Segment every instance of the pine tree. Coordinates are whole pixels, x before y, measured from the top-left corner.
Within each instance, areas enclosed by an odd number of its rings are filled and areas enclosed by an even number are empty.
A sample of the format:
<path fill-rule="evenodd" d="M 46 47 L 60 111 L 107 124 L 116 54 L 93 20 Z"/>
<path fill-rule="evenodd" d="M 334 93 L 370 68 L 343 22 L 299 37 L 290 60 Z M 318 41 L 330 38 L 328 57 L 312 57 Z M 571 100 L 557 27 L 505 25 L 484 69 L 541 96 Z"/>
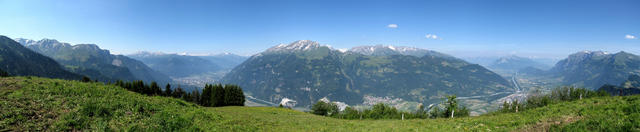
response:
<path fill-rule="evenodd" d="M 225 85 L 224 90 L 225 91 L 224 94 L 225 94 L 224 99 L 225 100 L 224 102 L 226 106 L 244 106 L 244 98 L 245 98 L 242 91 L 238 86 L 234 85 Z"/>
<path fill-rule="evenodd" d="M 168 82 L 166 86 L 165 85 L 164 96 L 171 96 L 172 94 L 171 86 Z"/>
<path fill-rule="evenodd" d="M 10 76 L 9 73 L 6 72 L 0 69 L 0 77 L 9 77 Z"/>
<path fill-rule="evenodd" d="M 233 90 L 231 91 L 233 91 L 232 98 L 233 96 L 232 103 L 231 105 L 236 106 L 244 106 L 245 98 L 244 94 L 242 90 L 239 86 L 235 85 L 231 85 L 233 86 Z"/>
<path fill-rule="evenodd" d="M 188 102 L 192 102 L 192 98 L 193 98 L 191 93 L 185 92 L 185 94 L 183 94 L 182 99 Z"/>
<path fill-rule="evenodd" d="M 502 106 L 502 110 L 500 111 L 505 112 L 510 112 L 510 108 L 511 108 L 509 103 L 506 101 L 504 101 Z"/>
<path fill-rule="evenodd" d="M 205 88 L 204 88 L 202 93 L 200 103 L 198 104 L 201 104 L 203 106 L 208 106 L 206 107 L 212 106 L 211 103 L 212 99 L 213 101 L 212 94 L 212 85 L 208 84 L 205 84 Z"/>
<path fill-rule="evenodd" d="M 150 95 L 160 95 L 162 92 L 160 88 L 156 82 L 154 80 L 151 84 L 150 88 L 151 92 Z"/>
<path fill-rule="evenodd" d="M 200 100 L 200 95 L 199 90 L 195 89 L 197 90 L 193 90 L 192 93 L 192 100 L 191 102 L 198 104 L 199 104 Z"/>
<path fill-rule="evenodd" d="M 224 101 L 225 93 L 224 87 L 220 84 L 217 84 L 212 87 L 212 92 L 211 96 L 212 99 L 210 103 L 211 103 L 211 106 L 215 107 L 224 106 L 226 105 Z"/>
<path fill-rule="evenodd" d="M 179 84 L 178 88 L 175 89 L 175 92 L 173 92 L 173 97 L 176 98 L 181 98 L 183 96 L 184 92 L 182 88 L 181 88 Z"/>

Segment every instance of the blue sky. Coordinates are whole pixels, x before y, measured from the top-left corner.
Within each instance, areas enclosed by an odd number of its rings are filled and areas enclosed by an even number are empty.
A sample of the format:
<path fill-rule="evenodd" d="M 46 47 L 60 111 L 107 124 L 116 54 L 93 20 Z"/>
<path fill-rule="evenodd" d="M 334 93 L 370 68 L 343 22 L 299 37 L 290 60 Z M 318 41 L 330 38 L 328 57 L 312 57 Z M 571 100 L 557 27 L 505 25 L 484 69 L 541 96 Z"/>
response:
<path fill-rule="evenodd" d="M 423 0 L 415 1 L 377 0 L 301 0 L 279 1 L 258 0 L 254 1 L 231 0 L 227 1 L 147 0 L 0 0 L 0 34 L 15 38 L 19 37 L 33 39 L 51 38 L 70 43 L 93 43 L 117 53 L 132 53 L 138 51 L 209 53 L 229 52 L 245 55 L 249 55 L 260 52 L 274 45 L 305 39 L 312 40 L 338 48 L 350 48 L 355 46 L 380 44 L 416 47 L 430 49 L 461 57 L 514 55 L 545 57 L 564 57 L 571 53 L 584 50 L 601 50 L 615 52 L 622 50 L 640 54 L 640 0 L 604 0 L 600 1 L 572 0 L 529 1 L 524 0 L 485 1 Z M 397 28 L 390 28 L 389 24 L 396 24 Z"/>

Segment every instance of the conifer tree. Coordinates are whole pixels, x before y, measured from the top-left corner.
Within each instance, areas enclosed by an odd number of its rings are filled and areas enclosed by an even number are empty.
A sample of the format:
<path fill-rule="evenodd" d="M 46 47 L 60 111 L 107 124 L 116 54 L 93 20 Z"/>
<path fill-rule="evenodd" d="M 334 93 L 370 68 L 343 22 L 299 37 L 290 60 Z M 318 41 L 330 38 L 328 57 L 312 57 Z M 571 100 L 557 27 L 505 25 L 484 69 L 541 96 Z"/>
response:
<path fill-rule="evenodd" d="M 189 102 L 192 102 L 192 94 L 187 92 L 186 91 L 184 95 L 183 93 L 182 100 Z"/>
<path fill-rule="evenodd" d="M 225 104 L 229 106 L 244 106 L 244 95 L 241 88 L 236 85 L 225 85 Z"/>
<path fill-rule="evenodd" d="M 181 98 L 183 96 L 184 92 L 182 88 L 181 89 L 180 85 L 177 86 L 179 87 L 174 90 L 176 91 L 174 91 L 172 96 L 175 98 Z"/>
<path fill-rule="evenodd" d="M 162 92 L 161 88 L 159 86 L 154 80 L 151 84 L 150 89 L 151 91 L 150 95 L 160 95 Z"/>
<path fill-rule="evenodd" d="M 9 75 L 10 74 L 0 69 L 0 77 L 8 77 Z"/>
<path fill-rule="evenodd" d="M 200 95 L 199 90 L 195 89 L 197 90 L 193 90 L 192 93 L 192 100 L 191 102 L 198 104 L 199 104 L 200 100 Z"/>
<path fill-rule="evenodd" d="M 241 88 L 235 85 L 225 85 L 225 104 L 228 106 L 244 106 L 245 98 L 243 94 L 243 92 Z"/>
<path fill-rule="evenodd" d="M 217 84 L 213 86 L 212 89 L 211 99 L 212 99 L 210 103 L 211 103 L 211 106 L 215 107 L 224 106 L 226 105 L 224 101 L 225 93 L 224 86 L 223 88 L 222 84 Z"/>
<path fill-rule="evenodd" d="M 172 94 L 171 86 L 168 82 L 167 85 L 165 87 L 164 94 L 162 95 L 167 96 L 171 96 Z"/>
<path fill-rule="evenodd" d="M 211 106 L 211 102 L 213 99 L 211 93 L 212 95 L 212 85 L 208 84 L 206 84 L 204 89 L 203 90 L 201 97 L 200 103 L 198 104 L 201 104 L 203 106 Z"/>

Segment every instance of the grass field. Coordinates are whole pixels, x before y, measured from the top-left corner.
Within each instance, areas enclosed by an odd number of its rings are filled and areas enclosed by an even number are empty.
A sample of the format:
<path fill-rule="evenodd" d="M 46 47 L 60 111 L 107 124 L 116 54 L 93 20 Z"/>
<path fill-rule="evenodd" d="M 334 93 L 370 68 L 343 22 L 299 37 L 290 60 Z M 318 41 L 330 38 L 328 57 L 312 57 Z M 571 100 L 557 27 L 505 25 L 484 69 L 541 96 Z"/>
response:
<path fill-rule="evenodd" d="M 517 113 L 496 113 L 473 117 L 449 119 L 380 120 L 346 120 L 324 117 L 297 111 L 282 108 L 266 107 L 228 107 L 212 108 L 202 107 L 178 99 L 146 96 L 125 90 L 119 87 L 97 83 L 84 83 L 72 81 L 31 77 L 0 78 L 0 131 L 49 131 L 68 130 L 115 131 L 129 131 L 144 130 L 148 131 L 167 130 L 192 131 L 539 131 L 550 130 L 577 131 L 640 131 L 640 96 L 614 97 L 595 98 L 561 103 Z"/>

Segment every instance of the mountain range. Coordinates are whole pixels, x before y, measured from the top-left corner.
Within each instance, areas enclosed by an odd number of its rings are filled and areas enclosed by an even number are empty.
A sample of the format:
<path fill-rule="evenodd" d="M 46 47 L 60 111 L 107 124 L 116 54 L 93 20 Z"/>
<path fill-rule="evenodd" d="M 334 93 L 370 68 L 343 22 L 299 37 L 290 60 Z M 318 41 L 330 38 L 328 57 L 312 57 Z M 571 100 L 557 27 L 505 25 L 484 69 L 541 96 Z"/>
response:
<path fill-rule="evenodd" d="M 9 75 L 20 76 L 36 76 L 53 78 L 57 78 L 77 80 L 81 78 L 81 75 L 76 74 L 65 70 L 60 64 L 54 60 L 46 56 L 40 54 L 29 49 L 25 47 L 19 43 L 5 36 L 0 36 L 0 67 L 1 71 L 6 71 Z"/>
<path fill-rule="evenodd" d="M 75 73 L 88 76 L 92 79 L 96 79 L 105 82 L 109 81 L 124 80 L 126 81 L 141 80 L 148 82 L 155 81 L 162 84 L 171 82 L 171 79 L 167 76 L 150 68 L 140 61 L 121 55 L 112 55 L 108 50 L 100 49 L 96 44 L 80 44 L 72 45 L 68 43 L 64 43 L 53 39 L 43 39 L 38 41 L 19 38 L 15 40 L 28 48 L 36 52 L 54 59 L 68 70 Z"/>
<path fill-rule="evenodd" d="M 333 101 L 344 102 L 351 105 L 374 103 L 383 100 L 400 100 L 423 103 L 434 103 L 442 101 L 443 96 L 453 94 L 460 96 L 487 96 L 483 101 L 493 100 L 500 97 L 487 97 L 491 94 L 513 91 L 510 83 L 498 75 L 477 64 L 472 64 L 452 56 L 429 50 L 409 47 L 387 46 L 380 45 L 355 47 L 347 51 L 336 50 L 313 41 L 302 40 L 291 43 L 275 46 L 251 57 L 246 61 L 235 68 L 223 78 L 224 82 L 240 85 L 249 96 L 262 100 L 275 103 L 284 99 L 295 100 L 299 107 L 307 107 L 321 99 L 329 99 Z"/>
<path fill-rule="evenodd" d="M 631 75 L 636 75 L 640 74 L 640 56 L 622 51 L 617 53 L 610 53 L 599 51 L 583 51 L 569 55 L 568 58 L 559 61 L 553 68 L 549 70 L 550 74 L 561 79 L 564 85 L 572 85 L 585 87 L 594 90 L 605 84 L 621 84 Z"/>

